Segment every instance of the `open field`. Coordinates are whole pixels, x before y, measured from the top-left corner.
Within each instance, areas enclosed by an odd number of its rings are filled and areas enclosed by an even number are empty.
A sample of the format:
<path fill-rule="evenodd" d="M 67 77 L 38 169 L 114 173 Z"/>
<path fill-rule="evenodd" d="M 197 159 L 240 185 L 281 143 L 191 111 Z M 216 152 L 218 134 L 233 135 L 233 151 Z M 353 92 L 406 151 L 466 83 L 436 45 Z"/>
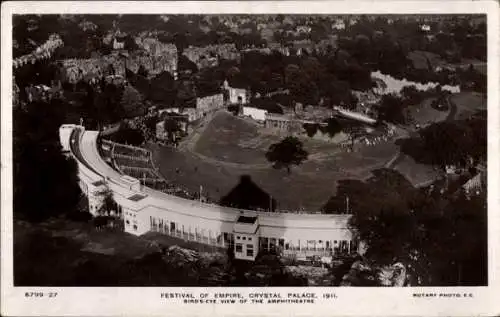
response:
<path fill-rule="evenodd" d="M 486 98 L 484 98 L 482 94 L 477 93 L 473 92 L 462 92 L 462 93 L 451 95 L 451 101 L 456 105 L 457 109 L 456 119 L 459 119 L 468 117 L 477 111 L 482 110 L 487 110 L 487 102 Z"/>
<path fill-rule="evenodd" d="M 347 178 L 364 179 L 370 175 L 370 171 L 381 167 L 394 156 L 398 149 L 395 144 L 388 142 L 372 146 L 361 146 L 353 153 L 343 152 L 336 144 L 305 140 L 304 145 L 311 158 L 298 167 L 293 167 L 290 175 L 284 170 L 274 170 L 266 160 L 264 155 L 269 145 L 279 140 L 277 136 L 260 135 L 256 126 L 225 113 L 220 113 L 209 125 L 198 140 L 192 151 L 179 151 L 166 147 L 155 150 L 154 159 L 162 174 L 167 180 L 184 185 L 189 191 L 198 191 L 203 185 L 203 193 L 208 195 L 211 200 L 218 201 L 238 184 L 241 176 L 249 175 L 256 184 L 278 201 L 278 209 L 287 210 L 296 210 L 300 208 L 311 211 L 318 211 L 335 192 L 337 180 Z"/>
<path fill-rule="evenodd" d="M 411 115 L 415 122 L 422 126 L 428 124 L 445 120 L 450 111 L 450 108 L 446 111 L 440 111 L 432 108 L 431 104 L 437 97 L 435 98 L 429 98 L 425 100 L 419 105 L 411 108 Z"/>
<path fill-rule="evenodd" d="M 244 164 L 259 164 L 266 163 L 265 154 L 266 149 L 273 143 L 277 142 L 280 138 L 272 136 L 261 136 L 258 132 L 258 127 L 246 121 L 225 112 L 219 112 L 208 125 L 193 149 L 198 153 L 218 160 Z"/>
<path fill-rule="evenodd" d="M 413 186 L 422 186 L 429 185 L 429 182 L 436 179 L 439 175 L 438 171 L 437 171 L 431 166 L 426 165 L 417 163 L 414 159 L 406 155 L 404 155 L 397 163 L 393 168 L 407 178 L 411 182 Z"/>

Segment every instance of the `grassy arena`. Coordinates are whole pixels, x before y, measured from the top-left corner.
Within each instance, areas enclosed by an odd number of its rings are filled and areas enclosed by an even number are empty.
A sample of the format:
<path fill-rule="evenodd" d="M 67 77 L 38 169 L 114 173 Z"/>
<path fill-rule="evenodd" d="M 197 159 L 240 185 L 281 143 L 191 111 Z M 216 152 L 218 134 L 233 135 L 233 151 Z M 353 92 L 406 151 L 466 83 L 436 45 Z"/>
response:
<path fill-rule="evenodd" d="M 258 126 L 225 112 L 219 112 L 206 127 L 192 147 L 179 151 L 167 147 L 157 148 L 154 152 L 154 159 L 162 174 L 166 179 L 185 186 L 189 190 L 197 192 L 202 184 L 204 194 L 217 201 L 237 185 L 242 175 L 250 175 L 253 181 L 277 200 L 279 209 L 294 210 L 301 208 L 311 211 L 319 210 L 335 191 L 337 181 L 345 178 L 363 179 L 369 176 L 371 170 L 382 167 L 397 153 L 398 147 L 392 143 L 382 143 L 375 146 L 364 146 L 354 153 L 343 152 L 336 144 L 313 141 L 304 138 L 305 149 L 310 153 L 310 158 L 300 166 L 292 168 L 292 173 L 288 176 L 285 170 L 274 170 L 266 160 L 264 155 L 269 145 L 279 140 L 277 136 L 264 135 L 258 132 Z"/>

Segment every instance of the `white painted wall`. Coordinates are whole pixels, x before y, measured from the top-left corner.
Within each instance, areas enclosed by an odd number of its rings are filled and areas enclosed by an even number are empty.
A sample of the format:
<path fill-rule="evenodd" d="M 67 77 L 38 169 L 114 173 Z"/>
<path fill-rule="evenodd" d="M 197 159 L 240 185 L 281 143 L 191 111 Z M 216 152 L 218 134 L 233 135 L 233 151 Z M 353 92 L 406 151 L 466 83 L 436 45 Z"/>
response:
<path fill-rule="evenodd" d="M 243 115 L 245 116 L 249 116 L 253 119 L 257 121 L 265 121 L 266 117 L 266 114 L 269 112 L 266 110 L 260 109 L 253 107 L 243 107 Z"/>
<path fill-rule="evenodd" d="M 60 143 L 64 152 L 66 152 L 70 151 L 70 140 L 71 134 L 73 131 L 77 126 L 73 124 L 64 124 L 66 125 L 62 125 L 59 129 L 59 133 Z"/>
<path fill-rule="evenodd" d="M 254 261 L 259 251 L 259 234 L 249 234 L 234 232 L 234 254 L 236 259 L 240 259 Z M 253 254 L 249 255 L 247 251 L 251 249 L 253 250 Z M 238 248 L 237 247 L 239 244 L 241 247 L 241 252 L 237 252 Z M 250 249 L 249 245 L 252 247 Z"/>

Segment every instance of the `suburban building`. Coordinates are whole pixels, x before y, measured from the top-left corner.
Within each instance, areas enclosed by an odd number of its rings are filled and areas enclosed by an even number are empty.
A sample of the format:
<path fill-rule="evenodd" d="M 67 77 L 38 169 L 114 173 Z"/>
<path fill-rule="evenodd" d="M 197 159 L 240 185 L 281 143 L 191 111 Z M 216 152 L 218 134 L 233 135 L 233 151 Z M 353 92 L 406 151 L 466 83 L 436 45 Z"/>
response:
<path fill-rule="evenodd" d="M 431 31 L 431 26 L 427 24 L 422 24 L 420 27 L 422 31 L 427 32 Z"/>
<path fill-rule="evenodd" d="M 228 81 L 226 80 L 223 85 L 223 90 L 224 88 L 227 92 L 228 96 L 228 103 L 231 104 L 247 104 L 249 101 L 249 91 L 243 88 L 236 88 L 230 87 Z"/>
<path fill-rule="evenodd" d="M 113 42 L 113 49 L 116 50 L 123 50 L 125 47 L 125 38 L 123 37 L 114 37 Z"/>
<path fill-rule="evenodd" d="M 196 99 L 196 109 L 202 112 L 207 113 L 224 107 L 224 98 L 222 93 L 218 94 L 203 97 L 199 98 Z"/>

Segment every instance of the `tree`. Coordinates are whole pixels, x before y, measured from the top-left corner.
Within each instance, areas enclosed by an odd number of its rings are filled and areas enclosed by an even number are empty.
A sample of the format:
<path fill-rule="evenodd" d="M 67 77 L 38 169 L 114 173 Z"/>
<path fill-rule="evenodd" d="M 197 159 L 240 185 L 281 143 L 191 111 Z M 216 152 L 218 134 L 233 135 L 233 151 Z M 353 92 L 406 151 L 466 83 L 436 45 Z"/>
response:
<path fill-rule="evenodd" d="M 136 129 L 134 129 L 129 126 L 125 124 L 122 124 L 119 130 L 113 134 L 108 137 L 111 141 L 124 144 L 128 144 L 138 146 L 142 144 L 145 140 L 143 135 L 141 131 Z"/>
<path fill-rule="evenodd" d="M 22 217 L 30 221 L 41 221 L 53 216 L 68 213 L 75 209 L 80 197 L 81 192 L 78 185 L 77 164 L 73 159 L 65 157 L 62 153 L 58 134 L 59 128 L 64 122 L 68 106 L 63 101 L 55 99 L 49 102 L 37 102 L 26 104 L 26 110 L 14 108 L 13 119 L 13 147 L 14 217 Z"/>
<path fill-rule="evenodd" d="M 343 180 L 339 182 L 337 194 L 328 201 L 324 208 L 326 212 L 340 213 L 347 208 L 347 197 L 349 201 L 349 211 L 352 215 L 349 223 L 355 235 L 368 246 L 364 257 L 376 266 L 392 265 L 397 262 L 403 263 L 412 277 L 411 285 L 477 285 L 485 285 L 487 280 L 487 242 L 486 200 L 484 195 L 468 197 L 461 193 L 457 197 L 455 193 L 436 194 L 428 188 L 420 189 L 414 188 L 408 180 L 396 171 L 385 169 L 372 171 L 373 176 L 365 182 L 354 180 Z M 478 239 L 470 239 L 471 234 Z"/>
<path fill-rule="evenodd" d="M 195 107 L 196 103 L 196 95 L 194 86 L 192 82 L 184 81 L 180 83 L 179 83 L 177 92 L 176 101 L 178 105 L 180 111 L 182 112 L 184 108 L 190 108 Z"/>
<path fill-rule="evenodd" d="M 120 103 L 124 113 L 125 117 L 130 118 L 140 116 L 145 114 L 147 110 L 146 110 L 143 99 L 141 95 L 133 86 L 127 85 L 123 90 L 121 101 Z"/>
<path fill-rule="evenodd" d="M 406 120 L 403 112 L 404 106 L 402 99 L 394 95 L 384 95 L 378 107 L 379 119 L 396 124 L 400 124 L 405 123 Z"/>
<path fill-rule="evenodd" d="M 343 127 L 342 126 L 340 122 L 336 119 L 334 118 L 330 118 L 326 120 L 327 125 L 323 128 L 322 129 L 321 128 L 322 132 L 327 133 L 330 137 L 331 138 L 335 136 L 336 134 L 341 132 Z"/>
<path fill-rule="evenodd" d="M 148 77 L 148 72 L 144 66 L 144 65 L 141 64 L 139 67 L 137 74 L 146 78 Z"/>
<path fill-rule="evenodd" d="M 465 120 L 455 121 L 446 121 L 435 123 L 420 130 L 418 136 L 407 139 L 402 143 L 401 148 L 402 152 L 413 157 L 416 161 L 437 166 L 443 168 L 447 165 L 452 165 L 465 167 L 471 158 L 476 161 L 486 158 L 486 119 L 479 116 Z"/>
<path fill-rule="evenodd" d="M 102 216 L 106 216 L 110 214 L 110 212 L 116 208 L 116 204 L 113 198 L 113 192 L 108 188 L 110 187 L 105 187 L 103 190 L 98 193 L 98 196 L 102 199 L 102 203 L 98 211 L 98 215 Z"/>
<path fill-rule="evenodd" d="M 281 142 L 272 144 L 269 148 L 266 154 L 267 160 L 272 163 L 274 168 L 281 168 L 285 167 L 289 175 L 291 171 L 290 169 L 291 165 L 298 165 L 307 159 L 308 155 L 307 151 L 303 149 L 303 145 L 301 141 L 295 137 L 289 136 L 282 140 Z"/>
<path fill-rule="evenodd" d="M 175 142 L 175 135 L 177 132 L 181 131 L 181 127 L 178 121 L 175 117 L 171 116 L 167 116 L 164 121 L 164 131 L 168 134 L 168 138 L 170 142 Z"/>
<path fill-rule="evenodd" d="M 124 48 L 129 51 L 134 51 L 138 49 L 139 47 L 137 43 L 135 41 L 133 37 L 134 36 L 128 35 L 125 37 L 124 44 Z"/>
<path fill-rule="evenodd" d="M 141 77 L 143 81 L 142 88 L 137 87 L 143 94 L 147 93 L 148 99 L 161 104 L 169 106 L 172 106 L 176 101 L 177 90 L 175 81 L 173 77 L 169 72 L 163 72 L 151 79 L 150 83 L 143 77 Z"/>
<path fill-rule="evenodd" d="M 304 130 L 305 130 L 307 135 L 312 138 L 317 132 L 319 128 L 318 124 L 314 123 L 304 123 L 303 126 Z"/>

